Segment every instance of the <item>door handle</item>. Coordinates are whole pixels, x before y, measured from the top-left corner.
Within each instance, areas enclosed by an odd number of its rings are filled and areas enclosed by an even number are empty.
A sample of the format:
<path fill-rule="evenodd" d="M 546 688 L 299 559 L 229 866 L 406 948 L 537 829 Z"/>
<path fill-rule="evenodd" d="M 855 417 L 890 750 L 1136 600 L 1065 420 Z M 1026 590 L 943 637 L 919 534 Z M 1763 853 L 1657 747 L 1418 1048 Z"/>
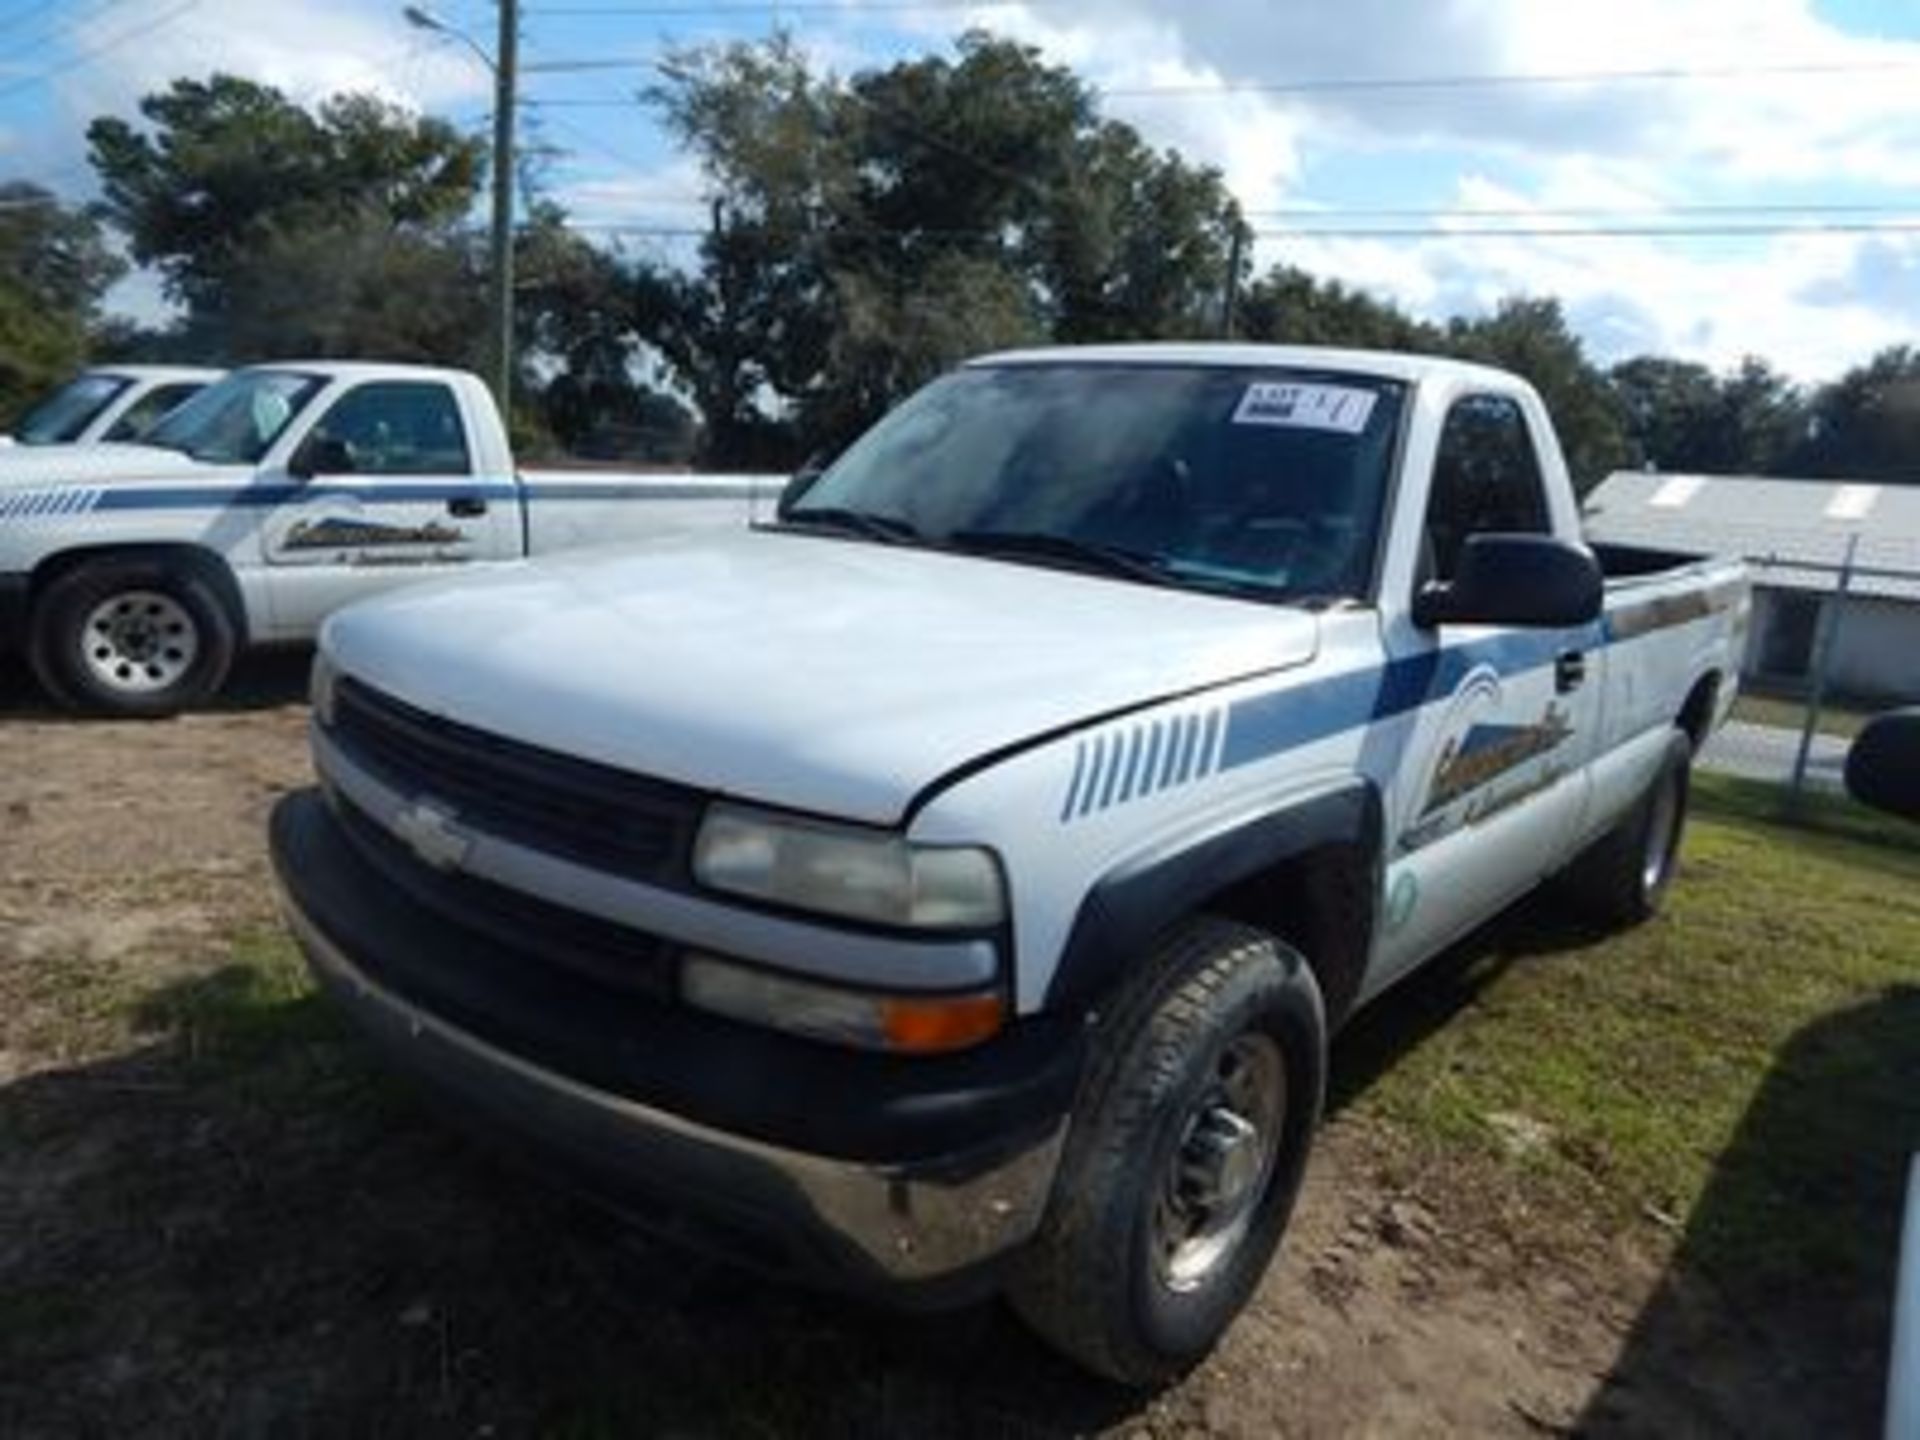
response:
<path fill-rule="evenodd" d="M 1555 660 L 1555 681 L 1557 694 L 1566 694 L 1578 689 L 1584 684 L 1587 677 L 1586 657 L 1582 651 L 1570 650 L 1561 653 Z"/>
<path fill-rule="evenodd" d="M 489 509 L 487 499 L 479 496 L 465 495 L 449 498 L 446 508 L 449 514 L 456 517 L 471 518 L 485 515 Z"/>

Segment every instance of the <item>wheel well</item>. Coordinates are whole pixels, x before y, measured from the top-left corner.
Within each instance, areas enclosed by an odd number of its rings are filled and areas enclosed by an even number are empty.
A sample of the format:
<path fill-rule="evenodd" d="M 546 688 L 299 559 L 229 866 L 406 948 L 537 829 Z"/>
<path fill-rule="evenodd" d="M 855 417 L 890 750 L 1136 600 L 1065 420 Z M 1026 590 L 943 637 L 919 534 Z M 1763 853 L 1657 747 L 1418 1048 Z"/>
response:
<path fill-rule="evenodd" d="M 29 588 L 29 613 L 49 585 L 75 570 L 100 561 L 137 561 L 167 564 L 197 574 L 214 588 L 234 625 L 237 644 L 247 644 L 247 611 L 235 576 L 223 556 L 200 546 L 185 544 L 148 544 L 87 547 L 64 551 L 43 560 L 32 572 Z"/>
<path fill-rule="evenodd" d="M 1351 1011 L 1363 980 L 1373 934 L 1377 872 L 1376 859 L 1365 846 L 1338 842 L 1303 852 L 1216 894 L 1201 908 L 1236 919 L 1277 936 L 1305 956 L 1323 995 L 1330 1030 L 1336 1028 Z"/>
<path fill-rule="evenodd" d="M 1688 737 L 1696 753 L 1706 740 L 1715 711 L 1717 696 L 1721 681 L 1720 672 L 1712 671 L 1701 677 L 1692 688 L 1675 722 Z"/>

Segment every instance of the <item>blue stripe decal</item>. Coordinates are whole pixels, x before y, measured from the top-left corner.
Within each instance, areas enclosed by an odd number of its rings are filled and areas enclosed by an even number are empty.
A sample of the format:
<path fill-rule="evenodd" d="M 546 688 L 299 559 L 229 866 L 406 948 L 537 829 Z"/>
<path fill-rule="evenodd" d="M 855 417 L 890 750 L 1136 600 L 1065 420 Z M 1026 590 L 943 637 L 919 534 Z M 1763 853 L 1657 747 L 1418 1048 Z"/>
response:
<path fill-rule="evenodd" d="M 1165 726 L 1162 721 L 1156 719 L 1151 724 L 1142 765 L 1140 792 L 1144 794 L 1157 790 L 1160 786 L 1156 771 Z"/>
<path fill-rule="evenodd" d="M 1063 822 L 1071 817 L 1085 769 L 1087 756 L 1087 743 L 1083 740 L 1076 745 L 1074 766 L 1072 776 L 1059 818 Z"/>
<path fill-rule="evenodd" d="M 150 509 L 211 508 L 268 508 L 304 501 L 348 500 L 371 504 L 401 502 L 437 502 L 460 498 L 515 500 L 522 490 L 512 482 L 448 480 L 444 482 L 351 486 L 277 483 L 264 482 L 219 486 L 144 487 L 112 483 L 102 488 L 99 510 L 135 511 Z"/>
<path fill-rule="evenodd" d="M 1117 803 L 1125 803 L 1134 793 L 1144 746 L 1144 733 L 1137 725 L 1132 732 L 1128 748 L 1126 764 Z"/>
<path fill-rule="evenodd" d="M 684 500 L 744 500 L 772 494 L 772 490 L 737 484 L 707 485 L 687 482 L 598 484 L 578 482 L 466 480 L 451 477 L 444 481 L 354 485 L 277 482 L 250 482 L 221 485 L 150 485 L 139 482 L 114 482 L 104 487 L 97 509 L 123 511 L 205 508 L 269 508 L 302 501 L 355 500 L 363 503 L 438 502 L 459 498 L 511 501 L 522 496 L 543 501 Z"/>
<path fill-rule="evenodd" d="M 1602 626 L 1579 631 L 1517 632 L 1393 661 L 1378 670 L 1362 670 L 1234 703 L 1219 767 L 1224 770 L 1263 760 L 1281 751 L 1322 740 L 1365 725 L 1391 719 L 1454 692 L 1472 671 L 1487 667 L 1506 677 L 1545 666 L 1566 649 L 1604 645 Z"/>

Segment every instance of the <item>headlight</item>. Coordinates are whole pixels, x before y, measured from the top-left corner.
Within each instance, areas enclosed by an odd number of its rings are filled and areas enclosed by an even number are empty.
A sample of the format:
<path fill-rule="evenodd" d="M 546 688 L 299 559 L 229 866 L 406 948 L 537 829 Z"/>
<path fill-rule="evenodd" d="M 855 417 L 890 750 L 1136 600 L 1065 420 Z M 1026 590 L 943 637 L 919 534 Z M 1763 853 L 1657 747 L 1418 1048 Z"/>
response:
<path fill-rule="evenodd" d="M 310 676 L 309 697 L 313 713 L 321 725 L 331 727 L 335 720 L 338 671 L 324 651 L 316 650 Z"/>
<path fill-rule="evenodd" d="M 939 1054 L 966 1048 L 996 1035 L 1005 1021 L 1005 1000 L 998 991 L 922 996 L 858 991 L 774 973 L 703 954 L 693 954 L 682 963 L 680 985 L 682 998 L 690 1005 L 735 1019 L 834 1043 L 902 1054 Z"/>
<path fill-rule="evenodd" d="M 816 912 L 901 927 L 937 929 L 980 929 L 1000 924 L 1007 910 L 999 863 L 982 848 L 920 846 L 888 832 L 817 822 L 719 803 L 707 811 L 694 847 L 693 868 L 696 879 L 711 888 Z"/>

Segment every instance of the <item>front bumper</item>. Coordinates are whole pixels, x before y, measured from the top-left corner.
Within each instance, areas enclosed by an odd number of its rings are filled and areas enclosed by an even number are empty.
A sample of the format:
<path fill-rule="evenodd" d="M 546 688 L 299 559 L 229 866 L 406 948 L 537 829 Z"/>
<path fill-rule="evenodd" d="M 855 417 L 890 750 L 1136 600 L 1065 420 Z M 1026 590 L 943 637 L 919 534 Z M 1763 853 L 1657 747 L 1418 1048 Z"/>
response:
<path fill-rule="evenodd" d="M 272 819 L 272 850 L 288 922 L 318 980 L 388 1062 L 420 1080 L 490 1139 L 531 1160 L 548 1178 L 598 1199 L 643 1226 L 770 1272 L 897 1303 L 935 1305 L 966 1302 L 993 1288 L 1002 1259 L 1033 1235 L 1048 1200 L 1065 1132 L 1065 1104 L 1022 1102 L 1025 1124 L 935 1153 L 832 1155 L 722 1128 L 672 1107 L 583 1080 L 477 1033 L 383 981 L 384 951 L 438 943 L 477 967 L 485 963 L 472 935 L 430 934 L 433 918 L 416 912 L 353 852 L 340 823 L 310 791 L 281 802 Z M 757 1072 L 771 1108 L 785 1088 L 762 1036 L 722 1022 L 702 1051 L 705 1069 Z M 839 1057 L 821 1046 L 805 1046 L 807 1064 L 846 1063 L 848 1084 L 809 1087 L 853 1111 L 885 1103 L 854 1075 L 872 1057 Z M 968 1096 L 911 1096 L 908 1111 L 924 1107 L 934 1132 Z M 1028 1086 L 1034 1095 L 1070 1094 L 1071 1073 L 1065 1091 L 1051 1078 Z M 857 1130 L 867 1151 L 877 1144 L 870 1124 Z"/>
<path fill-rule="evenodd" d="M 26 639 L 30 576 L 23 574 L 0 574 L 0 654 L 19 653 L 25 649 Z"/>

